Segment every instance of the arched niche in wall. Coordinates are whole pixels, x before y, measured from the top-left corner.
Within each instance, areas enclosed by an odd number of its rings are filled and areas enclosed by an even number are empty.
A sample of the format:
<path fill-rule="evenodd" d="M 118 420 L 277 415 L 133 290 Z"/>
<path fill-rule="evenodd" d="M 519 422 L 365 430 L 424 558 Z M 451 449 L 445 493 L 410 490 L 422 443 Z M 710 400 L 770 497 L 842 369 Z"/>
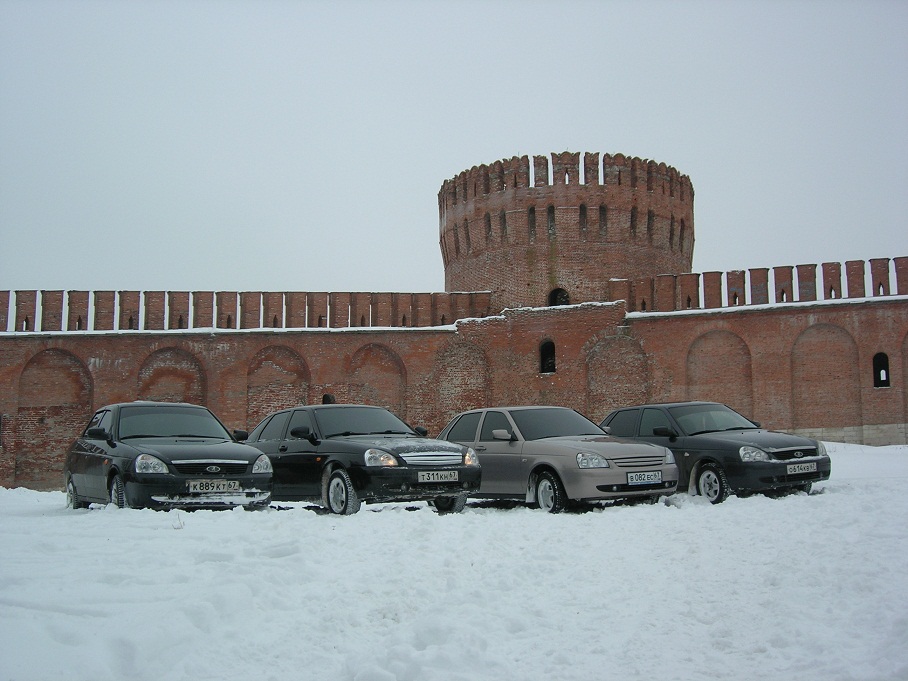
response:
<path fill-rule="evenodd" d="M 587 385 L 588 403 L 584 413 L 597 423 L 615 408 L 646 402 L 649 398 L 651 387 L 651 376 L 648 358 L 637 340 L 629 336 L 617 335 L 603 338 L 594 344 L 587 353 Z"/>
<path fill-rule="evenodd" d="M 441 411 L 439 417 L 442 425 L 459 412 L 488 405 L 490 394 L 489 382 L 491 373 L 487 356 L 481 347 L 469 342 L 455 342 L 438 352 L 435 359 L 433 377 L 433 385 L 435 392 L 435 402 Z"/>
<path fill-rule="evenodd" d="M 62 484 L 62 467 L 66 450 L 73 439 L 86 426 L 92 410 L 93 381 L 88 369 L 80 359 L 69 352 L 57 349 L 48 349 L 38 353 L 26 363 L 19 381 L 19 402 L 16 417 L 16 429 L 13 446 L 8 449 L 14 452 L 16 458 L 14 483 L 37 489 L 59 489 Z"/>
<path fill-rule="evenodd" d="M 346 401 L 385 407 L 392 411 L 402 419 L 407 420 L 405 395 L 406 381 L 406 374 L 403 362 L 398 355 L 385 346 L 375 343 L 370 343 L 357 350 L 351 358 L 347 379 L 348 389 Z"/>
<path fill-rule="evenodd" d="M 793 418 L 793 428 L 844 428 L 862 425 L 862 414 L 859 359 L 857 346 L 851 335 L 843 328 L 830 324 L 816 324 L 805 329 L 795 341 L 791 355 L 792 366 L 791 375 Z"/>
<path fill-rule="evenodd" d="M 719 402 L 727 405 L 753 419 L 753 378 L 752 357 L 749 347 L 741 337 L 731 332 L 722 329 L 705 333 L 694 340 L 688 350 L 686 362 L 686 398 L 690 400 L 699 400 Z"/>
<path fill-rule="evenodd" d="M 139 371 L 138 382 L 137 399 L 173 402 L 187 402 L 195 404 L 206 404 L 207 384 L 204 369 L 197 358 L 185 350 L 171 347 L 155 351 L 146 358 Z"/>
<path fill-rule="evenodd" d="M 269 413 L 276 410 L 309 402 L 309 386 L 311 379 L 309 367 L 300 355 L 290 347 L 274 345 L 263 348 L 251 360 L 247 370 L 247 427 L 250 431 Z"/>

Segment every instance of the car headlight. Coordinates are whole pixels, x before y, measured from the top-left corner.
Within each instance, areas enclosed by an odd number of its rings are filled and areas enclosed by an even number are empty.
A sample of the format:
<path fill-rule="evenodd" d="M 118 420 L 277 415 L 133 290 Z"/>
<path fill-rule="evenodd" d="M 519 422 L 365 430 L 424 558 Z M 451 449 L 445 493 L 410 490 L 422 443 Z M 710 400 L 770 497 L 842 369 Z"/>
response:
<path fill-rule="evenodd" d="M 583 469 L 592 468 L 608 468 L 609 464 L 605 457 L 597 453 L 583 452 L 579 452 L 576 457 L 578 467 Z"/>
<path fill-rule="evenodd" d="M 465 466 L 478 466 L 480 465 L 478 456 L 476 452 L 471 448 L 467 448 L 463 458 L 463 462 Z"/>
<path fill-rule="evenodd" d="M 664 462 L 666 464 L 674 464 L 676 463 L 674 455 L 672 451 L 671 450 L 667 450 Z"/>
<path fill-rule="evenodd" d="M 382 450 L 369 448 L 364 452 L 364 461 L 366 466 L 397 466 L 399 461 L 391 454 Z"/>
<path fill-rule="evenodd" d="M 135 460 L 135 472 L 139 473 L 165 474 L 170 472 L 166 464 L 158 458 L 149 454 L 140 454 Z"/>
<path fill-rule="evenodd" d="M 758 448 L 750 446 L 742 446 L 739 451 L 740 459 L 745 462 L 762 461 L 770 461 L 770 457 L 768 453 Z"/>
<path fill-rule="evenodd" d="M 273 468 L 268 455 L 263 454 L 258 457 L 253 466 L 252 473 L 273 473 Z"/>
<path fill-rule="evenodd" d="M 817 447 L 817 454 L 820 456 L 828 456 L 824 443 L 820 441 L 816 441 Z"/>

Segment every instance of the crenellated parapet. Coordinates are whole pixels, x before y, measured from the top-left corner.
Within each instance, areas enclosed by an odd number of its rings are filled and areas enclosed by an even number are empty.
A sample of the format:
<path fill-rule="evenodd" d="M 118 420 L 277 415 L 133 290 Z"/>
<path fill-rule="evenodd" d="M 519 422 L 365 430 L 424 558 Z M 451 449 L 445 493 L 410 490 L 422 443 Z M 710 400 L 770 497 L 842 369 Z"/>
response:
<path fill-rule="evenodd" d="M 445 270 L 446 290 L 491 290 L 493 308 L 543 306 L 556 299 L 577 302 L 599 301 L 607 295 L 609 281 L 616 278 L 634 279 L 659 273 L 680 274 L 690 272 L 694 246 L 693 189 L 689 178 L 666 164 L 619 154 L 564 152 L 548 156 L 516 157 L 474 167 L 444 182 L 439 193 L 440 243 Z"/>
<path fill-rule="evenodd" d="M 231 330 L 280 329 L 418 328 L 448 325 L 459 319 L 487 317 L 491 312 L 489 292 L 413 293 L 327 292 L 145 291 L 97 291 L 21 290 L 16 292 L 0 291 L 0 332 L 22 333 L 107 331 L 116 332 L 209 329 Z"/>
<path fill-rule="evenodd" d="M 828 262 L 821 265 L 811 264 L 719 272 L 689 273 L 678 275 L 661 275 L 636 279 L 615 279 L 610 282 L 608 302 L 625 301 L 628 312 L 668 312 L 686 310 L 702 310 L 760 305 L 770 305 L 882 297 L 895 295 L 908 296 L 908 257 L 848 261 L 844 263 Z"/>

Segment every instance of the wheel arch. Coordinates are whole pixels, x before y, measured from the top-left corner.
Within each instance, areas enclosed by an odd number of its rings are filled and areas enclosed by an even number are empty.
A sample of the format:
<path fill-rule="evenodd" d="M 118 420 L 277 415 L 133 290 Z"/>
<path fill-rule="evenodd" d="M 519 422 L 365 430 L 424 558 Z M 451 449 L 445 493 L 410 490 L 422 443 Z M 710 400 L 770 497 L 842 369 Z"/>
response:
<path fill-rule="evenodd" d="M 549 463 L 545 462 L 540 462 L 531 471 L 527 483 L 526 497 L 525 499 L 526 503 L 536 503 L 536 488 L 539 476 L 542 472 L 546 471 L 554 475 L 563 485 L 563 481 L 556 468 Z"/>
<path fill-rule="evenodd" d="M 697 460 L 691 468 L 689 473 L 687 490 L 689 495 L 698 496 L 697 479 L 703 467 L 708 464 L 712 464 L 718 466 L 724 471 L 725 467 L 721 461 L 711 455 L 705 455 Z"/>

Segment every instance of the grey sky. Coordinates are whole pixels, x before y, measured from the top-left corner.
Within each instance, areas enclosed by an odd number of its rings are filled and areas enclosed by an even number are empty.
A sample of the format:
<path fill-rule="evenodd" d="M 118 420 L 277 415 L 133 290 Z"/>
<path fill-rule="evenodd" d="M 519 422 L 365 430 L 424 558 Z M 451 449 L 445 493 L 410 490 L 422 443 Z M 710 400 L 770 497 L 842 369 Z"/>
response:
<path fill-rule="evenodd" d="M 33 289 L 439 291 L 445 287 L 438 238 L 437 193 L 443 181 L 474 165 L 516 156 L 568 151 L 622 153 L 667 163 L 691 177 L 695 191 L 695 272 L 908 255 L 908 2 L 820 2 L 321 2 L 233 1 L 129 2 L 0 0 L 0 289 Z"/>

